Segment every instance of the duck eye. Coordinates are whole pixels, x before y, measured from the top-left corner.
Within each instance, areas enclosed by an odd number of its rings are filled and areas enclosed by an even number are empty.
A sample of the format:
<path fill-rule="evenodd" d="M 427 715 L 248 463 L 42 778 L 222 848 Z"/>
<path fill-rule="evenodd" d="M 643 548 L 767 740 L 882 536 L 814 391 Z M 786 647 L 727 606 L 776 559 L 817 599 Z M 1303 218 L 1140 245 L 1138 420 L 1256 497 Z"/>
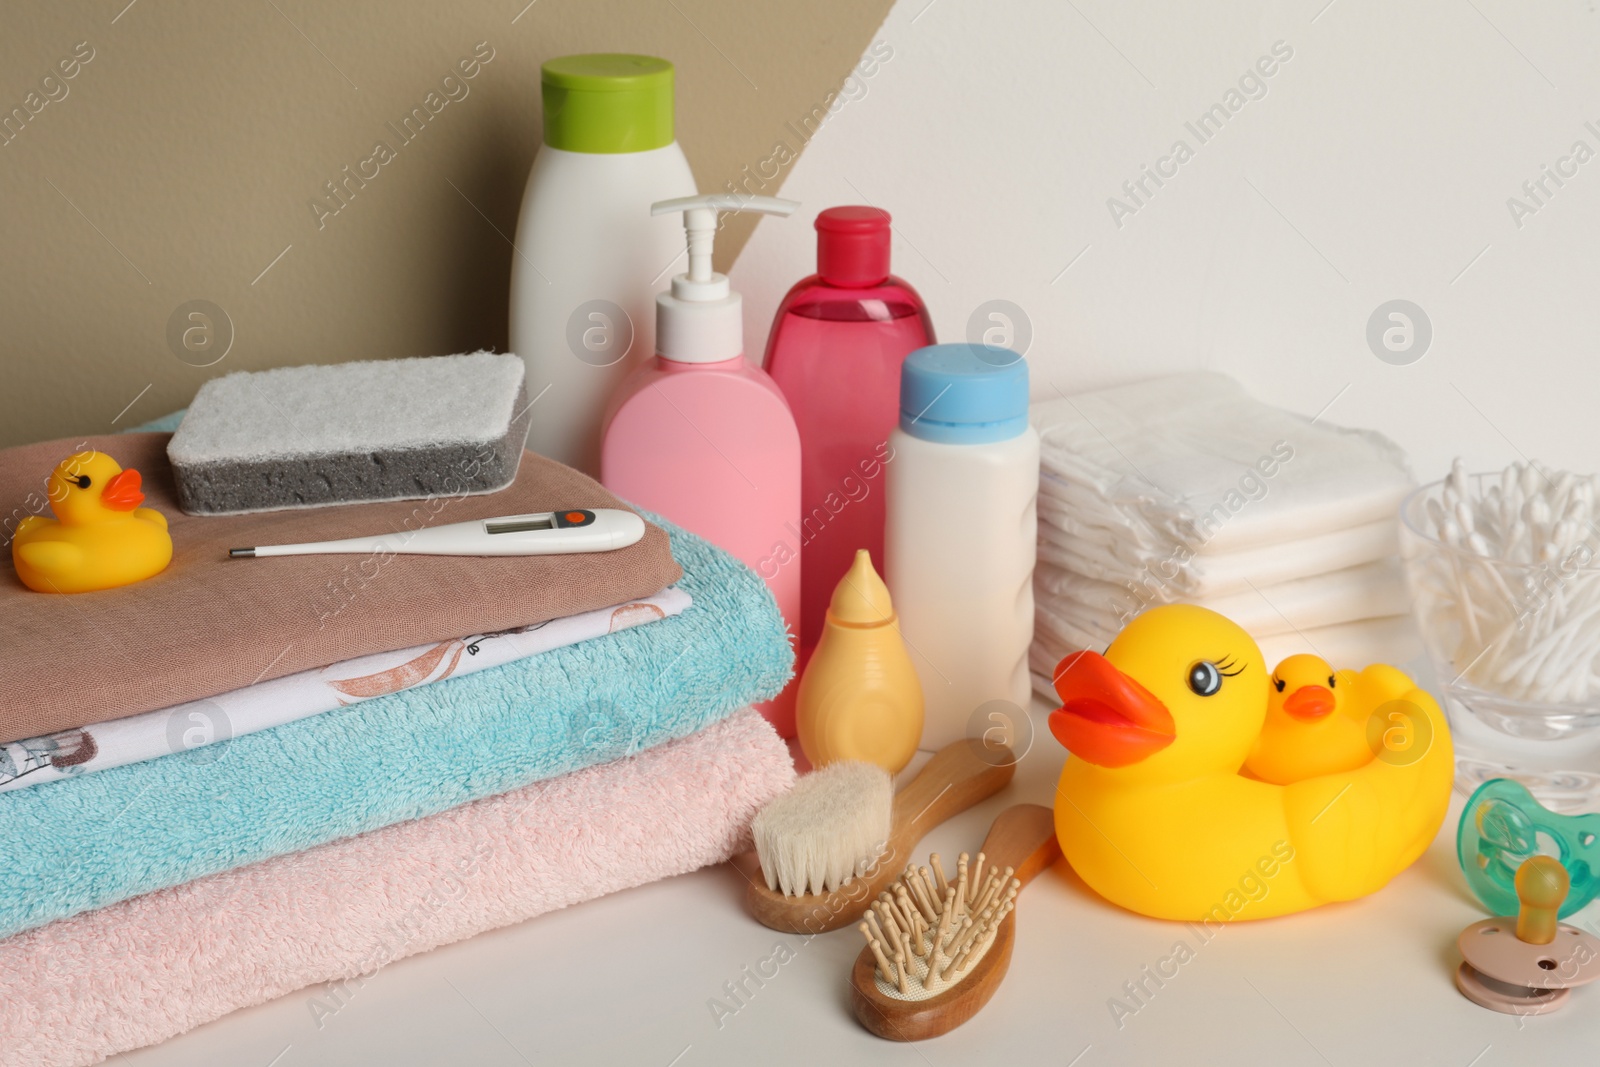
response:
<path fill-rule="evenodd" d="M 1201 696 L 1210 696 L 1219 691 L 1221 684 L 1221 675 L 1216 665 L 1208 661 L 1199 661 L 1189 669 L 1188 684 L 1192 691 Z"/>
<path fill-rule="evenodd" d="M 1330 689 L 1336 686 L 1336 679 L 1334 675 L 1330 675 L 1328 680 L 1328 684 Z"/>
<path fill-rule="evenodd" d="M 92 481 L 90 477 L 86 475 L 77 475 L 79 476 L 69 477 L 66 480 L 76 485 L 81 489 L 88 489 L 92 485 Z"/>
<path fill-rule="evenodd" d="M 1286 684 L 1284 680 L 1276 678 L 1273 678 L 1273 683 L 1277 692 L 1282 693 L 1285 689 Z"/>

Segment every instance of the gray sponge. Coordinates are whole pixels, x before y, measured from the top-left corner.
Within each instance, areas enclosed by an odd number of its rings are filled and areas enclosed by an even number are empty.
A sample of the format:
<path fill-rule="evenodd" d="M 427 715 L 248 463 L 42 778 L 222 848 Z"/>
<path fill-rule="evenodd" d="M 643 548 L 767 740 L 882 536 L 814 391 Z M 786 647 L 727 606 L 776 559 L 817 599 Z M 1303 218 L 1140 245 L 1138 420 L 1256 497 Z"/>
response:
<path fill-rule="evenodd" d="M 168 446 L 180 507 L 191 514 L 230 514 L 364 502 L 493 492 L 510 484 L 516 474 L 529 424 L 522 360 L 513 354 L 480 353 L 297 367 L 229 374 L 202 386 Z"/>

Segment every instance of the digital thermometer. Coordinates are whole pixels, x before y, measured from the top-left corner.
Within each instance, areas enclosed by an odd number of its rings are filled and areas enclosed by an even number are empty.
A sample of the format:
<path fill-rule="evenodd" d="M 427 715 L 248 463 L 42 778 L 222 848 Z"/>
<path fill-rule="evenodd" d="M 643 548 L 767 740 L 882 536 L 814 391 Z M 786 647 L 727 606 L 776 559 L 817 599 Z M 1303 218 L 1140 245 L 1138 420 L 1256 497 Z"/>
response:
<path fill-rule="evenodd" d="M 388 534 L 322 542 L 229 549 L 229 557 L 236 558 L 321 554 L 405 554 L 477 556 L 549 555 L 606 552 L 636 544 L 644 535 L 645 523 L 635 512 L 617 509 L 569 509 L 552 512 L 503 516 Z"/>

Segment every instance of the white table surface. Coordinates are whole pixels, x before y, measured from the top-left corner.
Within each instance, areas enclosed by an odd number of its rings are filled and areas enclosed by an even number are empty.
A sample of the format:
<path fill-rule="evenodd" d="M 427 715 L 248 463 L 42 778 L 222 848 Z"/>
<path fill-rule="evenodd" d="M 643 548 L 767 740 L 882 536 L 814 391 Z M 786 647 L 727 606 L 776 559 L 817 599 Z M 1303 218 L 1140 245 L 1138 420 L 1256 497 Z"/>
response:
<path fill-rule="evenodd" d="M 861 1030 L 850 1013 L 846 977 L 862 943 L 853 928 L 812 938 L 774 933 L 742 911 L 743 875 L 726 865 L 617 894 L 392 964 L 317 1024 L 310 989 L 226 1018 L 159 1046 L 124 1055 L 115 1062 L 135 1067 L 290 1067 L 567 1064 L 691 1065 L 903 1063 L 908 1065 L 1037 1064 L 1086 1067 L 1108 1064 L 1434 1065 L 1579 1064 L 1594 1062 L 1600 1042 L 1600 987 L 1576 990 L 1568 1007 L 1551 1016 L 1520 1019 L 1480 1009 L 1459 996 L 1452 983 L 1458 932 L 1485 915 L 1465 886 L 1452 855 L 1459 795 L 1444 829 L 1424 858 L 1374 897 L 1293 917 L 1226 927 L 1203 945 L 1186 926 L 1143 919 L 1110 906 L 1088 891 L 1063 862 L 1041 875 L 1019 898 L 1017 945 L 1007 980 L 983 1012 L 951 1035 L 911 1046 L 882 1041 Z M 935 830 L 918 852 L 975 850 L 997 811 L 1021 801 L 1049 804 L 1063 753 L 1044 728 L 1045 705 L 1034 704 L 1035 740 L 1007 791 Z M 1119 1028 L 1107 1003 L 1183 939 L 1195 955 Z M 709 1004 L 743 969 L 771 956 L 781 942 L 793 955 L 737 1012 L 718 1021 Z M 1595 930 L 1591 908 L 1577 924 Z"/>

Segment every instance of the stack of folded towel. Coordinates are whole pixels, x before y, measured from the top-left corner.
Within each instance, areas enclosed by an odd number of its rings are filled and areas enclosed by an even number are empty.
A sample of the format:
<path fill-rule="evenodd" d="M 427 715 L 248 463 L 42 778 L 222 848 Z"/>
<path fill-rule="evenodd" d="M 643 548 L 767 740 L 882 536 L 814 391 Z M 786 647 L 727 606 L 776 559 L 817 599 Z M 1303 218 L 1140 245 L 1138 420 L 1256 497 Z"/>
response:
<path fill-rule="evenodd" d="M 1150 605 L 1173 602 L 1201 603 L 1239 621 L 1260 643 L 1270 665 L 1295 652 L 1315 652 L 1340 667 L 1409 660 L 1419 652 L 1398 557 L 1398 506 L 1413 484 L 1403 453 L 1392 442 L 1373 432 L 1339 428 L 1260 403 L 1224 375 L 1199 371 L 1036 404 L 1030 417 L 1042 440 L 1038 563 L 1035 573 L 1036 632 L 1030 663 L 1039 692 L 1053 698 L 1050 676 L 1060 657 L 1079 649 L 1103 650 L 1125 623 Z"/>
<path fill-rule="evenodd" d="M 237 584 L 262 580 L 267 565 L 277 594 L 249 598 L 206 571 L 220 543 L 269 543 L 289 537 L 240 537 L 237 523 L 290 521 L 282 515 L 190 520 L 176 511 L 159 460 L 164 434 L 90 440 L 144 473 L 149 503 L 171 516 L 177 553 L 171 569 L 146 584 L 74 598 L 29 593 L 0 572 L 0 629 L 10 627 L 0 679 L 6 713 L 0 732 L 0 837 L 12 844 L 0 873 L 0 1040 L 6 1064 L 89 1064 L 310 984 L 369 979 L 388 962 L 585 899 L 721 861 L 748 846 L 748 820 L 795 777 L 786 745 L 748 705 L 779 692 L 793 669 L 785 628 L 761 580 L 709 543 L 659 521 L 638 545 L 601 556 L 485 560 L 397 558 L 329 615 L 322 583 L 338 556 L 222 563 Z M 622 507 L 592 480 L 528 454 L 512 487 L 494 496 L 453 498 L 442 522 L 564 507 Z M 178 605 L 197 588 L 226 597 L 237 624 L 186 651 L 171 635 L 193 621 L 158 616 L 144 629 L 108 626 L 106 616 L 151 603 Z M 58 442 L 0 453 L 0 507 L 22 504 L 36 476 L 82 444 Z M 206 693 L 206 678 L 239 678 L 237 660 L 272 656 L 291 641 L 298 651 L 231 691 Z M 386 504 L 294 513 L 294 522 L 371 525 Z M 10 637 L 42 628 L 67 645 L 13 644 Z M 103 699 L 64 695 L 80 671 Z M 489 582 L 472 567 L 490 563 L 523 568 Z M 117 680 L 142 669 L 165 679 L 117 688 Z"/>

